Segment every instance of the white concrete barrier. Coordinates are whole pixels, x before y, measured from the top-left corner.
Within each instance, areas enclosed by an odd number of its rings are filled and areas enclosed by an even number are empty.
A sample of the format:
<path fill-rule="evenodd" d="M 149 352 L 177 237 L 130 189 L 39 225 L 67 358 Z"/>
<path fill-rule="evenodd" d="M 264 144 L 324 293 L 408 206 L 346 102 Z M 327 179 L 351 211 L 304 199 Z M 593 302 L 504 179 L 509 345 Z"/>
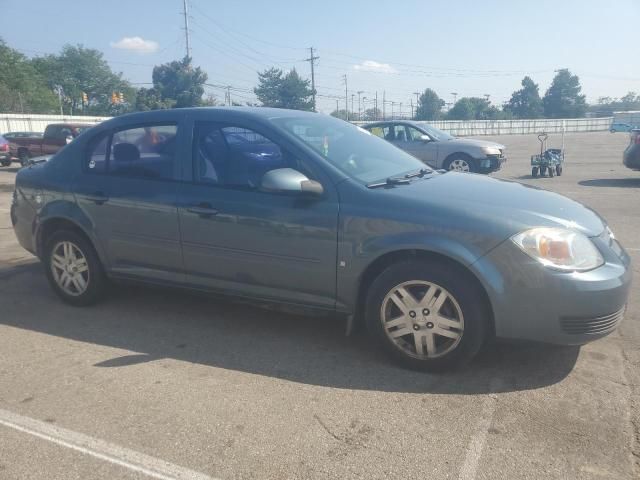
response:
<path fill-rule="evenodd" d="M 72 123 L 99 123 L 111 117 L 76 116 L 64 115 L 48 115 L 26 114 L 0 114 L 0 134 L 15 131 L 22 131 L 43 132 L 47 125 L 51 123 L 69 122 Z"/>
<path fill-rule="evenodd" d="M 574 132 L 605 131 L 609 129 L 614 117 L 605 117 L 603 118 L 551 119 L 489 120 L 455 121 L 434 121 L 425 123 L 458 136 L 522 134 L 536 134 L 542 132 L 553 133 Z M 12 131 L 29 131 L 42 132 L 49 123 L 67 122 L 88 123 L 99 123 L 111 117 L 102 117 L 57 115 L 14 114 L 0 114 L 0 133 Z M 353 122 L 357 124 L 365 124 L 371 122 Z"/>

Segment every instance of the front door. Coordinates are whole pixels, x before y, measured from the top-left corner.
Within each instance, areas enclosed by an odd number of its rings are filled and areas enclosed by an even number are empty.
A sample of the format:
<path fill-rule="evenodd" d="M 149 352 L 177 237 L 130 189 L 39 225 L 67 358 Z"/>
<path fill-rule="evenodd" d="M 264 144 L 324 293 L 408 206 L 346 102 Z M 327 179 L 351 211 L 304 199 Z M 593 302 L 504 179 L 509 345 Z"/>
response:
<path fill-rule="evenodd" d="M 176 147 L 177 125 L 146 125 L 114 132 L 101 139 L 87 159 L 84 172 L 73 187 L 78 203 L 92 221 L 94 229 L 112 272 L 117 274 L 171 281 L 182 281 L 182 260 L 177 208 L 178 166 Z"/>
<path fill-rule="evenodd" d="M 202 122 L 195 125 L 193 145 L 194 182 L 181 185 L 179 210 L 186 278 L 188 282 L 235 294 L 328 308 L 335 308 L 338 205 L 337 196 L 331 184 L 315 176 L 323 185 L 325 192 L 321 197 L 309 198 L 265 192 L 259 189 L 262 177 L 267 171 L 278 168 L 295 168 L 311 178 L 315 175 L 302 160 L 254 129 L 219 123 Z"/>

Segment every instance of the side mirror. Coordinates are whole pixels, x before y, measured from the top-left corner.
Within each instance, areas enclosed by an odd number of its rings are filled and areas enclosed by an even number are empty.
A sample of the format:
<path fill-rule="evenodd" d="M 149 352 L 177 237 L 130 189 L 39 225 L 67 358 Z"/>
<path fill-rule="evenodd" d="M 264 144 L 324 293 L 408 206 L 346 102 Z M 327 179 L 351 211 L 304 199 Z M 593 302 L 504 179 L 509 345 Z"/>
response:
<path fill-rule="evenodd" d="M 302 173 L 292 168 L 281 168 L 269 171 L 263 175 L 261 186 L 261 190 L 274 193 L 305 194 L 317 196 L 322 195 L 324 190 L 320 183 L 309 179 Z"/>
<path fill-rule="evenodd" d="M 431 139 L 428 135 L 424 134 L 422 134 L 419 138 L 421 141 L 426 142 L 430 142 L 431 140 Z"/>

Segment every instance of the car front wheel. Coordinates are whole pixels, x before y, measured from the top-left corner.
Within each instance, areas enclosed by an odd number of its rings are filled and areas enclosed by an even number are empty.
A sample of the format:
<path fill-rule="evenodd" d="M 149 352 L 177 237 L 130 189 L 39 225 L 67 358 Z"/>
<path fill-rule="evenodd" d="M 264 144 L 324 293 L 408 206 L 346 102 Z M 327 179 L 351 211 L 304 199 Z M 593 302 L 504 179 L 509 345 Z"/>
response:
<path fill-rule="evenodd" d="M 440 371 L 453 368 L 469 360 L 478 353 L 487 335 L 488 316 L 480 289 L 475 281 L 470 281 L 469 275 L 443 262 L 408 261 L 392 265 L 375 279 L 368 293 L 365 315 L 369 332 L 377 342 L 393 357 L 409 368 L 433 371 Z"/>
<path fill-rule="evenodd" d="M 445 169 L 451 171 L 466 172 L 464 173 L 473 172 L 477 172 L 478 170 L 476 166 L 475 161 L 471 158 L 465 155 L 458 155 L 451 158 L 446 162 Z"/>
<path fill-rule="evenodd" d="M 104 292 L 106 281 L 102 266 L 96 253 L 89 241 L 82 236 L 72 231 L 61 231 L 54 234 L 48 241 L 44 258 L 47 277 L 54 291 L 65 302 L 73 305 L 80 306 L 88 305 L 96 302 Z"/>

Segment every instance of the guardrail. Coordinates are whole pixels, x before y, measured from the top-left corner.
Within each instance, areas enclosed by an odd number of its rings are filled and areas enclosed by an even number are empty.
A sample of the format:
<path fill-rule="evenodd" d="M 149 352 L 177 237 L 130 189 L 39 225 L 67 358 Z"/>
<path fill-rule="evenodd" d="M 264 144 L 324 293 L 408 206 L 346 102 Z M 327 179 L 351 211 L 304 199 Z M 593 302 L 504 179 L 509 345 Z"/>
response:
<path fill-rule="evenodd" d="M 514 134 L 536 134 L 544 131 L 548 133 L 577 132 L 608 131 L 614 117 L 603 117 L 601 118 L 555 119 L 505 120 L 436 121 L 422 122 L 457 136 L 505 135 Z M 357 124 L 364 124 L 373 122 L 353 122 Z"/>
<path fill-rule="evenodd" d="M 544 131 L 548 133 L 604 131 L 609 130 L 614 117 L 605 117 L 601 118 L 553 119 L 509 120 L 434 121 L 425 123 L 457 136 L 505 135 L 514 134 L 536 134 Z M 73 116 L 63 115 L 9 114 L 0 114 L 0 133 L 12 131 L 29 131 L 42 132 L 49 123 L 69 122 L 90 123 L 99 123 L 111 117 Z M 372 122 L 353 122 L 357 124 L 364 124 Z"/>
<path fill-rule="evenodd" d="M 72 123 L 98 123 L 111 118 L 109 117 L 85 116 L 55 115 L 21 114 L 0 114 L 0 134 L 13 131 L 21 131 L 44 132 L 45 127 L 51 123 L 71 122 Z"/>

